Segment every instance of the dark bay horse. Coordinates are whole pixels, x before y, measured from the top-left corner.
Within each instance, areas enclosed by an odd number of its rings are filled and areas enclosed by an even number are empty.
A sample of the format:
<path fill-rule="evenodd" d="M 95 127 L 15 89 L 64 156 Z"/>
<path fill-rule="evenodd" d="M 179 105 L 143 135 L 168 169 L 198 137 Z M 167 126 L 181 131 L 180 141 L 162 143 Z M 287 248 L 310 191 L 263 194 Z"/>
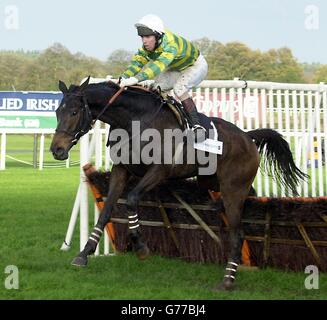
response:
<path fill-rule="evenodd" d="M 241 248 L 243 237 L 241 218 L 244 202 L 248 195 L 259 166 L 260 154 L 264 157 L 270 169 L 281 183 L 290 189 L 296 194 L 296 186 L 300 179 L 304 179 L 305 175 L 296 167 L 288 144 L 279 133 L 270 129 L 259 129 L 248 132 L 244 132 L 234 125 L 221 119 L 211 118 L 219 134 L 219 140 L 223 141 L 223 155 L 209 154 L 214 158 L 216 165 L 213 173 L 199 175 L 200 162 L 189 163 L 184 160 L 180 163 L 176 162 L 178 147 L 171 150 L 174 161 L 148 163 L 141 157 L 140 161 L 132 161 L 135 153 L 135 144 L 127 144 L 127 149 L 121 149 L 121 153 L 128 153 L 128 162 L 114 163 L 112 167 L 109 190 L 105 206 L 84 248 L 73 261 L 72 265 L 83 266 L 87 265 L 87 257 L 94 252 L 103 232 L 105 225 L 109 222 L 112 210 L 123 191 L 130 176 L 136 176 L 141 178 L 135 188 L 128 194 L 127 203 L 129 210 L 128 218 L 129 234 L 133 247 L 139 258 L 143 259 L 148 255 L 149 250 L 142 237 L 138 221 L 137 209 L 139 201 L 143 194 L 168 179 L 179 179 L 197 176 L 203 180 L 218 181 L 229 225 L 230 252 L 226 269 L 221 288 L 230 289 L 235 279 L 236 271 L 241 259 Z M 138 122 L 141 133 L 150 128 L 154 129 L 163 137 L 165 129 L 179 129 L 180 125 L 174 113 L 167 107 L 163 103 L 160 95 L 135 88 L 128 88 L 121 93 L 110 106 L 106 107 L 109 100 L 119 91 L 120 87 L 112 82 L 89 84 L 89 78 L 80 86 L 70 85 L 69 90 L 63 82 L 59 80 L 59 87 L 63 94 L 63 98 L 59 107 L 56 112 L 58 124 L 50 149 L 55 159 L 64 160 L 68 158 L 68 152 L 77 142 L 81 136 L 89 131 L 94 121 L 98 119 L 110 125 L 110 132 L 123 129 L 127 134 L 126 142 L 130 141 L 133 134 L 132 123 Z M 160 160 L 164 159 L 165 140 L 158 140 L 153 151 L 160 150 Z M 140 141 L 138 148 L 141 154 L 150 142 Z M 186 145 L 182 143 L 182 155 L 186 152 Z"/>

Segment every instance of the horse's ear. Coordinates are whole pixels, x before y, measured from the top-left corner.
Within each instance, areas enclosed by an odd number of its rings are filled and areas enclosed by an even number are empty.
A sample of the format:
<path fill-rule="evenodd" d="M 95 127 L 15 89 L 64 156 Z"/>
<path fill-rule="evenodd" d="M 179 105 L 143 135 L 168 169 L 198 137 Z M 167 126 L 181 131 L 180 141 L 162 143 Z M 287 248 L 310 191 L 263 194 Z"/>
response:
<path fill-rule="evenodd" d="M 59 89 L 60 89 L 63 94 L 64 92 L 64 94 L 68 92 L 67 86 L 66 85 L 63 81 L 59 80 Z"/>
<path fill-rule="evenodd" d="M 80 85 L 79 90 L 81 92 L 83 92 L 85 90 L 89 83 L 90 77 L 89 75 L 88 78 Z"/>

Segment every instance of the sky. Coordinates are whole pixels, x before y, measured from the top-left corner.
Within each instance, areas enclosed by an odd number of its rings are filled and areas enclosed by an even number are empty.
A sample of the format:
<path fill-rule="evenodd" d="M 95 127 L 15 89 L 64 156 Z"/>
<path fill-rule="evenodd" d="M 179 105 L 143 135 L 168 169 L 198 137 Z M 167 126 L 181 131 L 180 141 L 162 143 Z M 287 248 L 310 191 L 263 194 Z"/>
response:
<path fill-rule="evenodd" d="M 188 0 L 82 0 L 0 0 L 0 50 L 43 50 L 58 41 L 73 53 L 80 52 L 104 61 L 115 49 L 124 49 L 135 52 L 141 45 L 140 39 L 137 35 L 134 25 L 142 16 L 152 13 L 160 16 L 168 29 L 190 40 L 206 37 L 224 43 L 235 41 L 243 42 L 252 49 L 258 49 L 262 51 L 286 46 L 292 49 L 294 56 L 301 62 L 315 62 L 327 64 L 327 0 L 205 0 L 196 1 Z"/>

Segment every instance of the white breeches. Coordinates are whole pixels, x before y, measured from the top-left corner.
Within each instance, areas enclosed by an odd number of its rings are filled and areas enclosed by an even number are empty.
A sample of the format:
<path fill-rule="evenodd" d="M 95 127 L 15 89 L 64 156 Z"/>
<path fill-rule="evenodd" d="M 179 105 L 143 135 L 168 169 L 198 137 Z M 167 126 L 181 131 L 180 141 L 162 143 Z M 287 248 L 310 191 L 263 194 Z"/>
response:
<path fill-rule="evenodd" d="M 178 71 L 168 70 L 162 73 L 154 79 L 155 81 L 154 86 L 159 86 L 163 92 L 173 90 L 175 95 L 182 101 L 190 97 L 188 92 L 194 87 L 201 83 L 205 78 L 207 74 L 208 70 L 208 66 L 206 61 L 204 57 L 200 54 L 198 58 L 194 64 L 186 69 L 182 71 Z"/>

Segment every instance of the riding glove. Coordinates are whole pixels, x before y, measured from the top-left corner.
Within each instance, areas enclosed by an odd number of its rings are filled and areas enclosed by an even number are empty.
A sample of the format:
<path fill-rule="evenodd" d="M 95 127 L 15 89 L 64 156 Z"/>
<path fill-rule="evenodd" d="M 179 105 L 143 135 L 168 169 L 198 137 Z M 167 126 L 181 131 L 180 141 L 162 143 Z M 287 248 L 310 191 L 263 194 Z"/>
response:
<path fill-rule="evenodd" d="M 126 79 L 123 78 L 120 83 L 120 86 L 123 87 L 131 86 L 135 85 L 140 81 L 135 77 L 131 77 Z"/>

